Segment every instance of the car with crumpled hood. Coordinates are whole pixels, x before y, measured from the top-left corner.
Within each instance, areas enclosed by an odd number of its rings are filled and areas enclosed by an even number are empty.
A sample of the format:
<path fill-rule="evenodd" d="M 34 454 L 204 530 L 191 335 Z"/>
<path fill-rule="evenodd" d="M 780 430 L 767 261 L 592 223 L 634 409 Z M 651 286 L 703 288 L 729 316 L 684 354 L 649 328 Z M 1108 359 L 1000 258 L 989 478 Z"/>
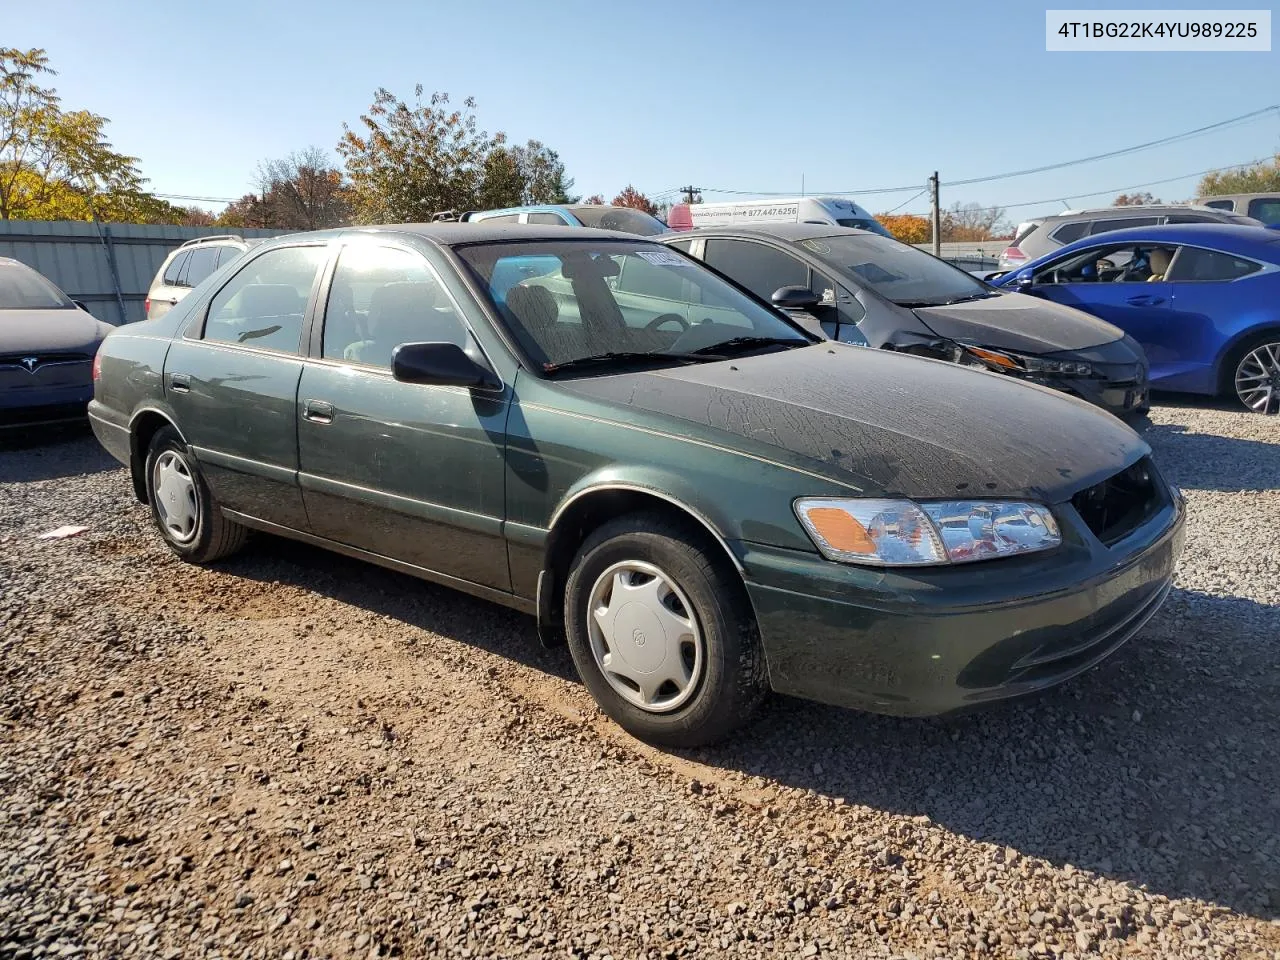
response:
<path fill-rule="evenodd" d="M 907 244 L 862 230 L 809 224 L 764 224 L 741 227 L 714 227 L 655 238 L 659 242 L 682 249 L 756 294 L 791 312 L 798 321 L 832 339 L 970 365 L 1050 387 L 1083 398 L 1119 416 L 1143 415 L 1149 408 L 1147 359 L 1139 343 L 1120 329 L 1081 310 L 995 289 L 975 276 Z"/>
<path fill-rule="evenodd" d="M 102 445 L 129 468 L 134 491 L 172 552 L 195 564 L 231 556 L 253 530 L 279 534 L 467 592 L 530 614 L 543 644 L 567 644 L 584 684 L 603 709 L 629 732 L 654 744 L 687 747 L 716 741 L 747 722 L 769 690 L 902 716 L 939 714 L 1045 689 L 1094 666 L 1141 630 L 1169 593 L 1183 538 L 1184 500 L 1153 463 L 1149 446 L 1119 419 L 1056 391 L 961 366 L 823 340 L 683 253 L 639 237 L 584 228 L 462 223 L 346 229 L 271 239 L 195 289 L 162 319 L 115 330 L 104 343 L 90 420 Z"/>

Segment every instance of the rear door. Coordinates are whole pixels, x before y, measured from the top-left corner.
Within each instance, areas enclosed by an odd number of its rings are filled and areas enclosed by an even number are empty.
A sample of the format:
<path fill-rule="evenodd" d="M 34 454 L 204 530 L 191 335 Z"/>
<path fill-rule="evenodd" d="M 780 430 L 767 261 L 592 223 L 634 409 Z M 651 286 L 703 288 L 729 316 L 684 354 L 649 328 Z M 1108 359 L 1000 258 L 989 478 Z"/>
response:
<path fill-rule="evenodd" d="M 314 299 L 318 276 L 327 256 L 328 246 L 321 242 L 269 248 L 248 261 L 215 292 L 195 327 L 171 345 L 165 362 L 164 389 L 179 426 L 201 465 L 212 492 L 226 509 L 299 530 L 308 529 L 298 479 L 297 389 L 303 366 L 302 345 L 305 322 Z"/>
<path fill-rule="evenodd" d="M 460 309 L 420 250 L 378 241 L 352 241 L 341 249 L 329 283 L 322 327 L 312 340 L 298 395 L 300 480 L 312 530 L 318 536 L 437 573 L 506 591 L 511 586 L 503 535 L 505 426 L 508 404 L 507 389 L 497 393 L 396 381 L 391 374 L 392 350 L 405 342 L 453 342 L 469 351 L 478 350 Z"/>

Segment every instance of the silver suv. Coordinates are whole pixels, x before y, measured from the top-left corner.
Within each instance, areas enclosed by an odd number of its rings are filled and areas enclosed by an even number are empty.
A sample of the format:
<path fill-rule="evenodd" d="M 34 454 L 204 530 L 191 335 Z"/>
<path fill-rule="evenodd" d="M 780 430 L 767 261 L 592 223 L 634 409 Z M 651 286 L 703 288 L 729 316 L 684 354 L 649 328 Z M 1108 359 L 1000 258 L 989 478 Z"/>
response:
<path fill-rule="evenodd" d="M 159 269 L 149 289 L 144 307 L 147 320 L 159 319 L 181 300 L 189 291 L 221 266 L 229 262 L 256 242 L 232 234 L 196 238 L 184 243 L 168 255 Z"/>
<path fill-rule="evenodd" d="M 1031 220 L 1019 224 L 1010 245 L 1003 250 L 999 259 L 999 271 L 1004 272 L 1016 269 L 1062 246 L 1083 238 L 1115 230 L 1164 224 L 1204 222 L 1230 223 L 1260 226 L 1260 221 L 1228 211 L 1186 204 L 1152 204 L 1129 206 L 1116 206 L 1065 212 L 1058 215 Z"/>

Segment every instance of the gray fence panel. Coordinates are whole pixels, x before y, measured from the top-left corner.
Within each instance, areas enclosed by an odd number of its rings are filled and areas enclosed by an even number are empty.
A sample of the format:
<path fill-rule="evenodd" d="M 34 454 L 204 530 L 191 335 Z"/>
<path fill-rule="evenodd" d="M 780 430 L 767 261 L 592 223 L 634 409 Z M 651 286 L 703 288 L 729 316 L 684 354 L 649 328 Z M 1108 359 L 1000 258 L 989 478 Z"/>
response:
<path fill-rule="evenodd" d="M 13 258 L 37 270 L 74 299 L 83 301 L 93 315 L 112 324 L 144 320 L 144 301 L 157 269 L 171 250 L 196 237 L 232 234 L 247 238 L 276 236 L 296 231 L 113 223 L 97 225 L 90 222 L 0 220 L 0 257 Z M 113 277 L 112 261 L 119 284 L 119 297 Z M 119 305 L 121 299 L 124 305 L 123 317 Z"/>

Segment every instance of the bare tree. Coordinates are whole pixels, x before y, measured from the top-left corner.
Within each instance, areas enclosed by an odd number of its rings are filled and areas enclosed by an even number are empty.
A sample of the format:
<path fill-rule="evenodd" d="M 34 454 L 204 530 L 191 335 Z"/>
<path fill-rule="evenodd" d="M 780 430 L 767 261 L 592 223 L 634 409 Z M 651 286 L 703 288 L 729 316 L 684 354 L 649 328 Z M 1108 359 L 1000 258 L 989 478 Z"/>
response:
<path fill-rule="evenodd" d="M 1001 207 L 984 207 L 975 203 L 963 204 L 958 202 L 941 214 L 942 241 L 976 241 L 994 239 L 1008 234 L 1009 226 L 1004 222 L 1005 210 Z"/>
<path fill-rule="evenodd" d="M 260 198 L 260 219 L 268 221 L 270 226 L 289 229 L 312 230 L 345 225 L 349 219 L 348 203 L 342 175 L 325 152 L 318 147 L 312 146 L 279 159 L 265 161 L 259 165 L 256 181 Z"/>

